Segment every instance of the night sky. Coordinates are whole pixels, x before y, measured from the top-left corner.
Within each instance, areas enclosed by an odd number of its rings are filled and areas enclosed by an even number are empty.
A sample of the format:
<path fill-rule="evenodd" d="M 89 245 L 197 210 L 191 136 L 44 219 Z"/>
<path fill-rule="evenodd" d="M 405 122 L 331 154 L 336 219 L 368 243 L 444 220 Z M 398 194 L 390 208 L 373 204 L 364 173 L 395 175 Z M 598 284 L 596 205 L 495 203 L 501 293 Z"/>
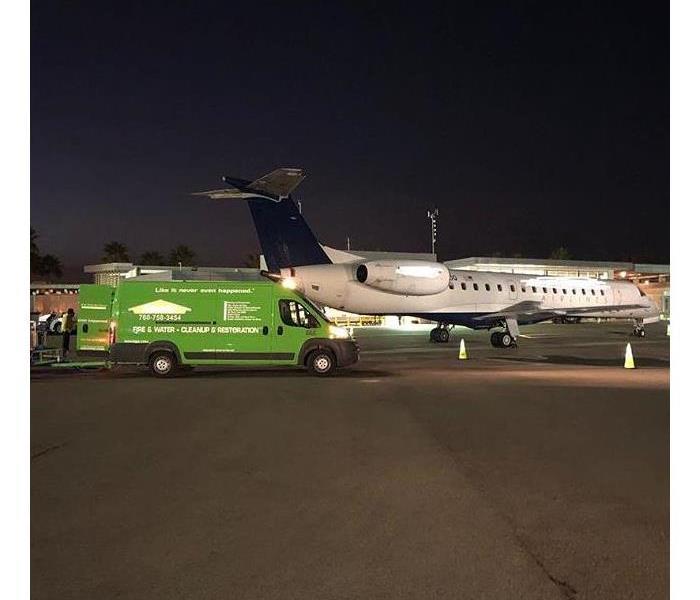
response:
<path fill-rule="evenodd" d="M 166 253 L 179 242 L 193 247 L 200 265 L 238 265 L 259 247 L 246 204 L 192 197 L 189 192 L 223 187 L 222 174 L 253 179 L 280 166 L 302 167 L 309 177 L 296 192 L 306 218 L 323 243 L 344 249 L 348 235 L 355 249 L 429 252 L 428 207 L 440 207 L 438 254 L 441 259 L 498 254 L 544 257 L 561 244 L 577 259 L 669 261 L 669 8 L 662 3 L 539 2 L 431 4 L 391 3 L 146 2 L 41 2 L 32 2 L 31 141 L 31 223 L 40 233 L 40 251 L 58 254 L 71 273 L 100 260 L 105 241 L 124 241 L 134 258 L 149 249 Z"/>

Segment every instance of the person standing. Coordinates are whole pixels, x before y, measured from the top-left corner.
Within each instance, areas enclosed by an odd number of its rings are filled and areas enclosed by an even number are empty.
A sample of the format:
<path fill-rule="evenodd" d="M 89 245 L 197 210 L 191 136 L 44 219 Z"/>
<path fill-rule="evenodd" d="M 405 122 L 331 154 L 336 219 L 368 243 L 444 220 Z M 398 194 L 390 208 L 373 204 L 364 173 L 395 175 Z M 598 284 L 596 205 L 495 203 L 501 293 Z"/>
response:
<path fill-rule="evenodd" d="M 70 336 L 76 326 L 76 321 L 73 308 L 69 308 L 66 313 L 62 316 L 61 323 L 61 329 L 63 338 L 62 351 L 62 356 L 65 360 L 69 352 L 70 344 Z"/>

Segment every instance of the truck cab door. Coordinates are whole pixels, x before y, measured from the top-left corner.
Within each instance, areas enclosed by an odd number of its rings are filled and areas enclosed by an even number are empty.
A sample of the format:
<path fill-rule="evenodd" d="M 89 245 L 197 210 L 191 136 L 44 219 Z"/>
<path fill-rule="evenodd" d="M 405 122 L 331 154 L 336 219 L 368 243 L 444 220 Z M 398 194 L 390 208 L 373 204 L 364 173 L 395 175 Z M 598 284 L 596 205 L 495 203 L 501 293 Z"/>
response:
<path fill-rule="evenodd" d="M 271 337 L 271 353 L 277 356 L 277 360 L 293 363 L 296 362 L 298 352 L 306 340 L 315 337 L 323 337 L 321 326 L 322 325 L 307 305 L 300 298 L 278 298 L 275 315 L 276 320 L 274 330 Z"/>

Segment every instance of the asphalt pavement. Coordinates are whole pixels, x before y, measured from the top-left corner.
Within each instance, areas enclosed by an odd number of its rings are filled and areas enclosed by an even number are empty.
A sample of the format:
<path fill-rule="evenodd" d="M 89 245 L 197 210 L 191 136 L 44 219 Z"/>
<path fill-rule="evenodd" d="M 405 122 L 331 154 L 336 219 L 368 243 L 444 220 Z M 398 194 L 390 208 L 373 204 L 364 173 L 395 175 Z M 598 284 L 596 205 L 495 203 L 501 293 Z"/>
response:
<path fill-rule="evenodd" d="M 426 330 L 357 329 L 355 333 L 362 350 L 359 365 L 324 380 L 298 371 L 198 370 L 170 380 L 157 380 L 136 369 L 37 371 L 31 382 L 31 573 L 33 598 L 574 598 L 665 598 L 669 584 L 669 346 L 663 325 L 649 327 L 647 339 L 634 338 L 625 324 L 542 325 L 524 328 L 518 349 L 492 349 L 487 334 L 456 328 L 446 346 L 428 343 Z M 622 369 L 626 343 L 632 342 L 637 370 Z M 457 360 L 459 340 L 465 339 L 469 360 Z"/>

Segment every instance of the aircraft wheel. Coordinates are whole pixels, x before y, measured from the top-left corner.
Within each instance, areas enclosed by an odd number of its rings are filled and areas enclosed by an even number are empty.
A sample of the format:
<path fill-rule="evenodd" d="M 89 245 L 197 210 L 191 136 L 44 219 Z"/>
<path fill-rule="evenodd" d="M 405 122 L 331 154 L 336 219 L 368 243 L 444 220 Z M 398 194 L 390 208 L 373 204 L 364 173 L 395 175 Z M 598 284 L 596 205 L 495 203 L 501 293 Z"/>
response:
<path fill-rule="evenodd" d="M 492 346 L 497 347 L 502 347 L 502 339 L 503 333 L 499 331 L 495 331 L 497 332 L 492 333 L 490 339 Z"/>
<path fill-rule="evenodd" d="M 437 332 L 436 333 L 436 341 L 439 343 L 447 343 L 449 340 L 449 333 L 448 329 L 444 328 L 438 328 Z"/>
<path fill-rule="evenodd" d="M 640 329 L 638 333 L 639 337 L 645 337 L 645 331 L 644 329 Z"/>
<path fill-rule="evenodd" d="M 507 348 L 513 345 L 514 340 L 513 339 L 511 335 L 507 332 L 503 332 L 500 336 L 500 343 L 501 347 Z"/>
<path fill-rule="evenodd" d="M 430 332 L 430 341 L 433 342 L 437 342 L 437 333 L 439 329 L 437 328 L 433 328 Z"/>

